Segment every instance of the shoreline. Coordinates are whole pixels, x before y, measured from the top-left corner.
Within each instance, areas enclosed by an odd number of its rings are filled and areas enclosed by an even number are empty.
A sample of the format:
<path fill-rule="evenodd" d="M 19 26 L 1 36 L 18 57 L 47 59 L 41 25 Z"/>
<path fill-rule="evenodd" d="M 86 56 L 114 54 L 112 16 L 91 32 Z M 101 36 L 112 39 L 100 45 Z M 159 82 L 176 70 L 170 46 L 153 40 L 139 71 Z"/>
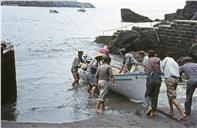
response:
<path fill-rule="evenodd" d="M 57 123 L 25 122 L 8 121 L 4 120 L 1 121 L 1 127 L 4 128 L 79 128 L 77 127 L 84 128 L 106 128 L 104 127 L 111 128 L 196 128 L 197 126 L 197 115 L 196 106 L 193 107 L 192 112 L 190 116 L 188 116 L 186 121 L 179 121 L 178 118 L 180 116 L 178 111 L 175 108 L 175 117 L 173 118 L 168 115 L 169 110 L 169 106 L 160 98 L 163 97 L 165 101 L 166 100 L 164 95 L 166 95 L 166 92 L 160 91 L 160 95 L 164 96 L 160 96 L 158 104 L 158 112 L 157 110 L 156 115 L 154 118 L 150 118 L 146 116 L 145 111 L 143 104 L 140 104 L 137 108 L 135 107 L 130 108 L 129 106 L 124 106 L 120 109 L 115 109 L 118 111 L 116 112 L 109 113 L 108 111 L 104 111 L 103 113 L 96 113 L 95 111 L 95 116 L 85 120 L 69 122 Z M 178 93 L 179 92 L 181 88 L 181 83 L 178 84 L 180 84 L 177 89 Z M 121 109 L 125 109 L 125 112 L 121 112 Z M 183 100 L 182 98 L 178 98 L 179 100 Z M 164 87 L 166 86 L 161 86 Z"/>
<path fill-rule="evenodd" d="M 193 111 L 192 115 L 188 117 L 186 121 L 181 121 L 179 122 L 168 117 L 158 112 L 157 112 L 155 117 L 153 118 L 146 117 L 143 110 L 139 111 L 133 112 L 132 113 L 122 114 L 121 113 L 115 114 L 105 114 L 105 112 L 100 114 L 97 114 L 97 116 L 92 118 L 80 121 L 76 121 L 68 123 L 40 123 L 22 122 L 8 121 L 2 120 L 1 123 L 2 128 L 79 128 L 77 127 L 84 128 L 98 128 L 96 127 L 103 128 L 105 127 L 110 128 L 160 128 L 158 127 L 167 128 L 193 128 L 197 127 L 196 121 L 197 117 L 197 111 Z M 165 108 L 158 108 L 163 110 L 167 113 L 169 111 Z"/>

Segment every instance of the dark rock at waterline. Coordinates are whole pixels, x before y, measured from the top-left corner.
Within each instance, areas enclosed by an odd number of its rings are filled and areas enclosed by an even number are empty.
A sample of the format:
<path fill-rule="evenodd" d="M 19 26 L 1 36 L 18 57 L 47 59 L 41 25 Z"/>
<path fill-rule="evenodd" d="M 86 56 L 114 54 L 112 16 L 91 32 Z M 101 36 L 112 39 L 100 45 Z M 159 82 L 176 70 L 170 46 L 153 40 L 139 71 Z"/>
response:
<path fill-rule="evenodd" d="M 122 8 L 121 11 L 121 17 L 123 22 L 152 22 L 152 20 L 147 17 L 141 15 L 136 13 L 131 10 L 126 8 Z"/>
<path fill-rule="evenodd" d="M 166 14 L 165 16 L 165 20 L 167 20 L 171 21 L 177 19 L 192 20 L 190 19 L 195 20 L 197 20 L 197 15 L 196 17 L 197 13 L 196 15 L 197 11 L 197 1 L 193 0 L 189 0 L 185 2 L 187 3 L 186 4 L 184 8 L 183 9 L 179 9 L 175 12 L 177 13 Z"/>
<path fill-rule="evenodd" d="M 157 22 L 164 21 L 162 19 L 158 19 L 158 18 L 153 21 Z"/>
<path fill-rule="evenodd" d="M 132 30 L 122 31 L 118 31 L 114 33 L 110 40 L 110 38 L 108 38 L 109 40 L 106 41 L 106 37 L 104 36 L 97 37 L 100 39 L 95 41 L 96 42 L 107 44 L 111 53 L 118 54 L 119 49 L 122 48 L 126 48 L 128 52 L 129 51 L 138 51 L 143 49 L 144 50 L 155 49 L 155 51 L 158 47 L 158 42 L 156 34 L 156 31 L 152 28 L 143 28 L 133 27 Z"/>
<path fill-rule="evenodd" d="M 112 36 L 99 36 L 98 38 L 97 36 L 95 42 L 100 43 L 106 44 L 109 45 L 112 41 Z"/>

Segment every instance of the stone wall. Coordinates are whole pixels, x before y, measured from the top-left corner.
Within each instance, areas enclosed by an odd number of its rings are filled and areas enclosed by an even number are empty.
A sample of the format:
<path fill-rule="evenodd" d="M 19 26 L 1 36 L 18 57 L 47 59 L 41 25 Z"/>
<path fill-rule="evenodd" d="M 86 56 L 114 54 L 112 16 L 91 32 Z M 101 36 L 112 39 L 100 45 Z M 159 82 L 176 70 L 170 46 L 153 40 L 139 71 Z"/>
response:
<path fill-rule="evenodd" d="M 160 55 L 163 56 L 166 52 L 167 51 L 173 51 L 176 53 L 177 57 L 191 55 L 195 57 L 197 50 L 196 48 L 192 48 L 197 42 L 197 21 L 191 20 L 175 20 L 174 22 L 169 25 L 159 25 L 158 29 L 157 30 L 159 37 L 160 41 L 159 42 Z M 196 57 L 195 59 L 197 59 Z"/>
<path fill-rule="evenodd" d="M 1 45 L 1 100 L 2 104 L 6 103 L 10 101 L 16 101 L 17 94 L 16 81 L 15 61 L 14 48 L 10 43 L 2 42 Z"/>

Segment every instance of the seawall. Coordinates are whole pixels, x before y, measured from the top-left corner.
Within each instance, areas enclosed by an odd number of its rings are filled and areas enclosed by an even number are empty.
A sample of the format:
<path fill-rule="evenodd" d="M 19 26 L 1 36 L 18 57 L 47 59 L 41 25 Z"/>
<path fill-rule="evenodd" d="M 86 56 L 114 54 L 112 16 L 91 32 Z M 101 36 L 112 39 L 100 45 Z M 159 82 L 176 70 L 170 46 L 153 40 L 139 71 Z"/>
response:
<path fill-rule="evenodd" d="M 173 51 L 175 52 L 177 57 L 186 56 L 191 56 L 195 59 L 197 59 L 197 21 L 191 20 L 176 20 L 172 23 L 168 25 L 159 25 L 158 29 L 155 30 L 158 32 L 159 38 L 159 48 L 161 56 L 165 54 L 167 50 L 168 51 Z"/>

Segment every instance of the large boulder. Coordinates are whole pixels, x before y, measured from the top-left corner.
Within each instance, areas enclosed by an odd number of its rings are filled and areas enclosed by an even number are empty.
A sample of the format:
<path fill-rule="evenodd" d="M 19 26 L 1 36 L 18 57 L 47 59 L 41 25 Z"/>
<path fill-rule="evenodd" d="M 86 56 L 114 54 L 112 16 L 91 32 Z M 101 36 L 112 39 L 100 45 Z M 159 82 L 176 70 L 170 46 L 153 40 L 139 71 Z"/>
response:
<path fill-rule="evenodd" d="M 179 9 L 175 12 L 177 13 L 166 14 L 165 16 L 165 20 L 169 20 L 170 21 L 178 19 L 185 20 L 196 20 L 197 6 L 197 1 L 195 0 L 189 0 L 185 2 L 187 3 L 186 4 L 184 8 L 183 9 Z"/>
<path fill-rule="evenodd" d="M 120 31 L 115 32 L 111 38 L 111 40 L 108 36 L 106 41 L 106 37 L 100 36 L 102 37 L 97 37 L 96 41 L 95 42 L 103 43 L 108 45 L 109 47 L 110 53 L 118 54 L 119 49 L 122 48 L 126 48 L 127 51 L 138 51 L 142 50 L 147 51 L 151 49 L 158 50 L 158 45 L 157 32 L 152 28 L 145 28 L 133 27 L 132 30 Z"/>
<path fill-rule="evenodd" d="M 112 36 L 103 36 L 105 35 L 101 36 L 96 37 L 96 38 L 95 42 L 100 43 L 106 44 L 107 45 L 111 44 L 112 40 Z"/>
<path fill-rule="evenodd" d="M 121 17 L 123 22 L 152 22 L 152 20 L 147 17 L 141 15 L 136 13 L 131 10 L 126 8 L 122 8 L 121 11 Z"/>
<path fill-rule="evenodd" d="M 118 35 L 112 37 L 114 37 L 114 38 L 111 44 L 111 47 L 109 47 L 110 52 L 117 54 L 118 54 L 119 49 L 122 48 L 127 48 L 128 51 L 128 48 L 132 46 L 132 42 L 139 38 L 140 37 L 139 33 L 133 30 L 129 30 L 127 31 L 119 31 L 119 33 L 115 33 Z"/>

